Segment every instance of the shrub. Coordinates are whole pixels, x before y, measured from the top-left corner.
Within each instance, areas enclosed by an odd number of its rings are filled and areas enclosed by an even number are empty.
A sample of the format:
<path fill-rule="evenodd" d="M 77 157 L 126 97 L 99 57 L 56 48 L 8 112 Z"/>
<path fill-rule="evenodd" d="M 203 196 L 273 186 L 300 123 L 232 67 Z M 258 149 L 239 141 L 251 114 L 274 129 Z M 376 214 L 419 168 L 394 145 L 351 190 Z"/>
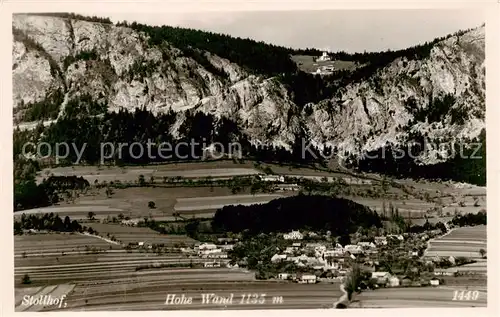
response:
<path fill-rule="evenodd" d="M 25 274 L 22 279 L 22 284 L 31 284 L 32 281 L 31 280 L 29 275 L 27 274 Z"/>

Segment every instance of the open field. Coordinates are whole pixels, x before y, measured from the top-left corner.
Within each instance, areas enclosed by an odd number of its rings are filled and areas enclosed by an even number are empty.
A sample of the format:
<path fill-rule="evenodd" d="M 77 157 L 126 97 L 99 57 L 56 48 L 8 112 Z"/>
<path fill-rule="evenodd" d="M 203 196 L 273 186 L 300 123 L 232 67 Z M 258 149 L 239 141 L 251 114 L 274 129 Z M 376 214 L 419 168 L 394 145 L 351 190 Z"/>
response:
<path fill-rule="evenodd" d="M 398 288 L 380 289 L 373 291 L 367 291 L 355 296 L 355 302 L 349 307 L 364 308 L 394 308 L 437 307 L 487 307 L 487 294 L 484 290 L 479 291 L 479 296 L 477 300 L 463 301 L 453 300 L 454 290 L 465 290 L 465 288 L 454 288 L 443 286 L 441 287 L 409 288 Z M 469 288 L 471 291 L 473 288 Z"/>
<path fill-rule="evenodd" d="M 173 220 L 172 214 L 180 207 L 179 211 L 181 215 L 202 217 L 198 214 L 212 215 L 216 208 L 241 201 L 241 203 L 258 203 L 267 202 L 272 199 L 279 196 L 265 195 L 232 195 L 230 188 L 215 187 L 211 189 L 207 187 L 172 187 L 168 188 L 156 187 L 130 187 L 123 189 L 116 189 L 109 199 L 105 194 L 104 189 L 76 199 L 74 204 L 63 202 L 58 206 L 53 206 L 45 208 L 39 208 L 16 212 L 15 215 L 19 216 L 24 213 L 48 213 L 53 212 L 63 216 L 69 215 L 71 219 L 86 219 L 90 211 L 95 212 L 95 219 L 104 219 L 115 216 L 120 213 L 133 219 L 147 216 L 159 220 Z M 182 199 L 193 198 L 194 196 L 201 201 L 191 203 Z M 201 200 L 210 197 L 210 205 L 204 206 Z M 153 201 L 156 206 L 152 209 L 148 207 L 148 201 Z M 211 205 L 217 206 L 214 209 Z"/>
<path fill-rule="evenodd" d="M 400 214 L 404 216 L 408 216 L 410 215 L 416 218 L 418 217 L 422 217 L 426 212 L 428 210 L 434 206 L 434 204 L 420 200 L 415 199 L 401 200 L 388 200 L 380 198 L 354 197 L 349 197 L 347 198 L 353 201 L 365 205 L 381 214 L 383 209 L 384 203 L 387 213 L 389 213 L 389 203 L 391 203 L 394 207 L 399 209 Z"/>
<path fill-rule="evenodd" d="M 482 260 L 479 251 L 481 249 L 486 249 L 486 226 L 476 226 L 474 227 L 467 227 L 455 228 L 448 233 L 436 239 L 431 240 L 429 243 L 429 248 L 426 250 L 425 255 L 430 257 L 435 256 L 462 256 L 477 260 Z M 482 261 L 484 268 L 486 270 L 486 262 Z"/>
<path fill-rule="evenodd" d="M 121 249 L 120 245 L 109 243 L 97 237 L 88 235 L 64 233 L 52 233 L 48 234 L 27 234 L 20 236 L 18 235 L 14 236 L 14 254 L 15 258 L 22 257 L 24 252 L 27 258 L 37 255 L 49 255 L 54 254 L 61 255 L 62 252 L 76 252 L 85 253 L 88 248 L 92 247 L 99 250 Z"/>
<path fill-rule="evenodd" d="M 127 245 L 134 242 L 143 242 L 147 244 L 164 244 L 168 247 L 172 247 L 177 244 L 193 245 L 196 241 L 185 235 L 167 235 L 161 234 L 147 227 L 135 227 L 117 224 L 95 223 L 88 223 L 87 225 L 98 231 L 99 235 L 105 237 L 109 235 L 115 237 L 118 241 Z"/>
<path fill-rule="evenodd" d="M 218 209 L 228 205 L 244 205 L 263 204 L 275 199 L 283 197 L 283 195 L 267 194 L 257 194 L 253 195 L 236 195 L 228 196 L 206 197 L 200 198 L 196 197 L 190 198 L 181 198 L 177 199 L 177 203 L 174 207 L 176 211 L 191 211 L 195 210 Z"/>
<path fill-rule="evenodd" d="M 157 183 L 161 183 L 164 177 L 174 178 L 178 177 L 187 178 L 204 178 L 208 177 L 217 178 L 224 178 L 236 176 L 244 176 L 260 174 L 261 172 L 254 168 L 252 164 L 248 163 L 235 163 L 231 161 L 213 161 L 211 162 L 177 163 L 157 165 L 116 167 L 114 166 L 80 166 L 49 168 L 45 169 L 38 173 L 37 180 L 39 182 L 50 175 L 59 176 L 81 176 L 86 179 L 92 184 L 97 180 L 100 182 L 106 181 L 137 182 L 140 175 L 144 176 L 145 180 L 150 181 L 151 176 L 155 177 Z"/>

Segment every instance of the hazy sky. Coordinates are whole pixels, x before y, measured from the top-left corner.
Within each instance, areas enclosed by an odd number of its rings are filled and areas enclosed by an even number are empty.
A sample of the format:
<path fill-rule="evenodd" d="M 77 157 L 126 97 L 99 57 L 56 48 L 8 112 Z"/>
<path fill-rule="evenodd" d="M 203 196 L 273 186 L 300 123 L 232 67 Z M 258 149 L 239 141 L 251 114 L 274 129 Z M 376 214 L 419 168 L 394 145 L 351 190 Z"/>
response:
<path fill-rule="evenodd" d="M 464 10 L 425 10 L 418 10 L 336 10 L 314 11 L 276 11 L 258 12 L 254 11 L 240 12 L 201 12 L 160 14 L 128 13 L 107 14 L 113 21 L 124 20 L 153 25 L 166 25 L 186 27 L 200 29 L 268 42 L 289 47 L 300 48 L 312 47 L 334 51 L 344 50 L 350 52 L 375 51 L 403 48 L 427 41 L 463 29 L 479 26 L 485 21 L 483 11 L 470 9 Z M 105 16 L 99 13 L 95 15 Z"/>

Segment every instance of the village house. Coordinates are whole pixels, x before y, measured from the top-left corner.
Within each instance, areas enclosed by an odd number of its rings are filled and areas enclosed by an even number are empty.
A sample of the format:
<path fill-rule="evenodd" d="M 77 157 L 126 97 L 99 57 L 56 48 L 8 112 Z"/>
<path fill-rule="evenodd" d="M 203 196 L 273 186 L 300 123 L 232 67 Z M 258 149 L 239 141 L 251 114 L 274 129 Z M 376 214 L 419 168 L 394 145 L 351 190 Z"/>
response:
<path fill-rule="evenodd" d="M 348 274 L 346 273 L 348 273 L 346 269 L 339 269 L 337 272 L 337 274 L 340 276 L 344 276 Z"/>
<path fill-rule="evenodd" d="M 279 182 L 283 183 L 285 181 L 284 176 L 280 175 L 261 175 L 259 177 L 261 181 L 270 182 Z"/>
<path fill-rule="evenodd" d="M 358 242 L 357 245 L 365 249 L 372 249 L 376 248 L 376 245 L 372 242 Z"/>
<path fill-rule="evenodd" d="M 343 268 L 343 265 L 337 261 L 335 260 L 327 259 L 325 262 L 324 266 L 324 270 L 338 270 Z"/>
<path fill-rule="evenodd" d="M 211 243 L 204 243 L 198 246 L 198 250 L 201 251 L 217 249 L 217 246 L 215 244 Z"/>
<path fill-rule="evenodd" d="M 325 250 L 325 252 L 323 254 L 324 257 L 340 257 L 344 255 L 344 250 L 342 249 L 334 249 L 332 250 Z"/>
<path fill-rule="evenodd" d="M 196 252 L 192 249 L 188 247 L 189 248 L 180 248 L 180 251 L 185 254 L 195 254 Z"/>
<path fill-rule="evenodd" d="M 226 245 L 222 245 L 218 246 L 220 249 L 225 250 L 227 251 L 232 250 L 234 249 L 234 245 L 232 244 L 224 244 Z"/>
<path fill-rule="evenodd" d="M 317 277 L 315 275 L 309 274 L 305 274 L 301 276 L 299 283 L 309 284 L 313 284 L 317 282 Z"/>
<path fill-rule="evenodd" d="M 320 235 L 315 232 L 311 231 L 307 233 L 307 236 L 311 238 L 315 238 L 320 237 L 318 236 Z"/>
<path fill-rule="evenodd" d="M 278 279 L 285 280 L 287 280 L 291 278 L 291 274 L 287 273 L 279 273 L 278 275 Z"/>
<path fill-rule="evenodd" d="M 292 247 L 296 250 L 300 248 L 302 245 L 302 243 L 298 242 L 294 242 L 293 244 L 292 242 Z"/>
<path fill-rule="evenodd" d="M 391 287 L 396 287 L 400 286 L 400 282 L 399 278 L 395 276 L 392 276 L 388 278 L 386 286 Z"/>
<path fill-rule="evenodd" d="M 418 257 L 419 253 L 418 250 L 414 249 L 409 251 L 409 256 L 416 257 Z"/>
<path fill-rule="evenodd" d="M 223 252 L 215 252 L 217 253 L 212 253 L 206 254 L 206 258 L 213 258 L 224 259 L 228 258 L 228 254 Z"/>
<path fill-rule="evenodd" d="M 287 233 L 283 235 L 283 238 L 286 240 L 302 240 L 303 238 L 303 234 L 298 231 L 292 231 L 289 233 Z"/>
<path fill-rule="evenodd" d="M 287 255 L 285 254 L 279 255 L 281 254 L 276 254 L 272 256 L 271 261 L 273 263 L 275 263 L 283 261 L 287 259 Z"/>
<path fill-rule="evenodd" d="M 357 254 L 362 253 L 363 250 L 362 250 L 361 246 L 357 245 L 346 245 L 344 248 L 344 250 L 352 254 Z"/>
<path fill-rule="evenodd" d="M 220 249 L 216 248 L 214 249 L 206 249 L 198 251 L 198 256 L 203 257 L 209 257 L 211 255 L 225 253 Z"/>
<path fill-rule="evenodd" d="M 433 278 L 429 281 L 431 286 L 439 286 L 440 284 L 440 283 L 439 279 L 435 278 Z"/>
<path fill-rule="evenodd" d="M 372 274 L 371 278 L 376 279 L 377 283 L 380 284 L 386 284 L 391 276 L 392 275 L 388 272 L 372 272 Z"/>
<path fill-rule="evenodd" d="M 404 241 L 404 236 L 402 235 L 398 235 L 390 234 L 392 235 L 388 235 L 387 237 L 395 239 L 400 241 Z"/>
<path fill-rule="evenodd" d="M 293 254 L 295 250 L 295 248 L 293 247 L 286 247 L 286 248 L 283 252 L 286 254 Z"/>

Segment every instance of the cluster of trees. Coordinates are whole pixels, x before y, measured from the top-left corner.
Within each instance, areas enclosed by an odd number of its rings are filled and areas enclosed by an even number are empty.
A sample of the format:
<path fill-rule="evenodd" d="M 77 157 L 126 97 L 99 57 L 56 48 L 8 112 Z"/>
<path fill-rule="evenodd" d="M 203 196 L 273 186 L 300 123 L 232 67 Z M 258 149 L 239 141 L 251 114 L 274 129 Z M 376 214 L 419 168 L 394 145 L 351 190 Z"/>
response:
<path fill-rule="evenodd" d="M 155 162 L 189 160 L 203 156 L 203 147 L 213 142 L 218 142 L 224 145 L 225 151 L 238 150 L 232 148 L 231 144 L 238 140 L 242 147 L 250 149 L 250 144 L 242 134 L 235 123 L 226 117 L 219 120 L 208 114 L 186 112 L 187 117 L 180 129 L 182 139 L 176 139 L 168 132 L 175 122 L 177 114 L 172 111 L 166 113 L 155 115 L 146 110 L 136 109 L 135 113 L 122 110 L 117 112 L 107 113 L 100 117 L 68 117 L 62 118 L 45 129 L 41 141 L 53 144 L 70 140 L 80 148 L 86 143 L 81 162 L 92 164 L 100 163 L 100 145 L 109 142 L 118 149 L 118 143 L 132 144 L 131 140 L 140 143 L 145 152 L 141 156 L 139 150 L 131 151 L 129 147 L 125 147 L 120 151 L 121 158 L 117 155 L 113 161 L 117 163 L 144 164 Z M 158 153 L 158 145 L 164 142 L 168 143 L 173 147 L 162 153 L 165 158 L 160 157 Z M 71 151 L 67 159 L 74 162 L 77 158 L 76 152 Z M 147 153 L 149 139 L 151 143 L 151 156 Z M 189 146 L 181 146 L 183 142 Z M 166 158 L 169 154 L 172 158 Z"/>
<path fill-rule="evenodd" d="M 86 16 L 74 13 L 58 12 L 52 12 L 40 13 L 36 12 L 38 13 L 32 13 L 32 15 L 47 16 L 65 18 L 84 21 L 101 23 L 108 24 L 113 24 L 113 23 L 109 18 L 105 18 L 96 16 Z"/>
<path fill-rule="evenodd" d="M 188 54 L 192 54 L 194 49 L 206 51 L 227 59 L 245 68 L 249 71 L 253 73 L 273 76 L 284 73 L 297 71 L 297 67 L 290 57 L 290 49 L 248 39 L 237 38 L 227 35 L 185 28 L 166 26 L 150 26 L 134 22 L 130 23 L 124 21 L 117 23 L 117 26 L 129 27 L 147 34 L 151 45 L 160 45 L 167 42 L 180 49 Z"/>
<path fill-rule="evenodd" d="M 456 101 L 454 94 L 445 94 L 445 95 L 438 97 L 429 96 L 429 101 L 427 107 L 418 107 L 414 97 L 410 97 L 405 103 L 405 107 L 414 117 L 413 124 L 417 122 L 426 122 L 431 123 L 443 121 L 447 115 L 451 115 L 451 124 L 463 124 L 467 118 L 467 109 L 464 107 L 457 108 L 453 107 Z"/>
<path fill-rule="evenodd" d="M 74 99 L 69 100 L 64 110 L 64 114 L 66 118 L 74 118 L 91 116 L 96 115 L 103 114 L 107 112 L 107 103 L 106 99 L 99 101 L 94 100 L 89 94 L 83 94 L 78 97 Z"/>
<path fill-rule="evenodd" d="M 81 232 L 85 231 L 83 227 L 75 220 L 71 221 L 70 217 L 66 216 L 63 221 L 58 215 L 53 213 L 47 213 L 42 215 L 30 214 L 31 215 L 22 214 L 20 220 L 14 220 L 14 234 L 22 234 L 24 230 L 34 229 L 35 230 L 46 230 L 60 232 Z"/>
<path fill-rule="evenodd" d="M 357 167 L 360 171 L 379 173 L 390 175 L 401 178 L 405 178 L 441 180 L 450 180 L 469 183 L 484 186 L 486 183 L 486 132 L 484 128 L 475 142 L 471 142 L 472 146 L 467 147 L 467 144 L 454 143 L 454 156 L 445 162 L 428 165 L 419 165 L 414 158 L 425 150 L 423 141 L 414 143 L 413 145 L 408 144 L 408 148 L 399 148 L 389 145 L 385 147 L 369 153 L 357 163 Z"/>
<path fill-rule="evenodd" d="M 422 233 L 427 231 L 439 229 L 442 233 L 446 233 L 447 231 L 446 227 L 442 222 L 432 223 L 430 223 L 427 219 L 426 222 L 422 225 L 410 225 L 408 228 L 407 232 L 414 233 Z"/>
<path fill-rule="evenodd" d="M 60 194 L 69 190 L 83 190 L 89 186 L 89 182 L 82 177 L 70 176 L 52 176 L 47 179 L 45 179 L 38 185 L 33 178 L 16 181 L 14 184 L 14 210 L 16 211 L 28 209 L 48 206 L 58 202 Z"/>
<path fill-rule="evenodd" d="M 82 51 L 75 55 L 68 55 L 63 61 L 63 68 L 66 69 L 72 64 L 77 61 L 82 60 L 86 61 L 91 60 L 97 60 L 100 58 L 95 50 L 91 50 L 89 51 Z"/>
<path fill-rule="evenodd" d="M 58 201 L 57 196 L 50 192 L 48 192 L 43 184 L 38 184 L 33 180 L 28 180 L 27 181 L 23 181 L 14 184 L 14 211 L 29 209 L 48 206 Z"/>
<path fill-rule="evenodd" d="M 382 223 L 377 213 L 362 205 L 353 202 L 349 200 L 317 195 L 300 195 L 296 196 L 276 199 L 266 204 L 249 206 L 226 206 L 216 211 L 212 224 L 212 229 L 216 232 L 231 232 L 238 233 L 246 230 L 253 234 L 272 232 L 283 232 L 300 229 L 315 230 L 323 232 L 330 231 L 332 235 L 341 236 L 355 232 L 360 227 L 381 227 Z"/>
<path fill-rule="evenodd" d="M 57 89 L 50 92 L 44 99 L 29 104 L 25 104 L 22 100 L 17 111 L 21 112 L 21 121 L 36 121 L 48 119 L 56 119 L 59 113 L 60 107 L 64 99 L 64 93 L 61 89 Z"/>
<path fill-rule="evenodd" d="M 470 213 L 463 215 L 455 215 L 451 221 L 452 224 L 462 227 L 463 226 L 465 226 L 486 225 L 487 218 L 486 213 L 485 211 L 481 211 L 475 214 L 471 213 Z"/>

